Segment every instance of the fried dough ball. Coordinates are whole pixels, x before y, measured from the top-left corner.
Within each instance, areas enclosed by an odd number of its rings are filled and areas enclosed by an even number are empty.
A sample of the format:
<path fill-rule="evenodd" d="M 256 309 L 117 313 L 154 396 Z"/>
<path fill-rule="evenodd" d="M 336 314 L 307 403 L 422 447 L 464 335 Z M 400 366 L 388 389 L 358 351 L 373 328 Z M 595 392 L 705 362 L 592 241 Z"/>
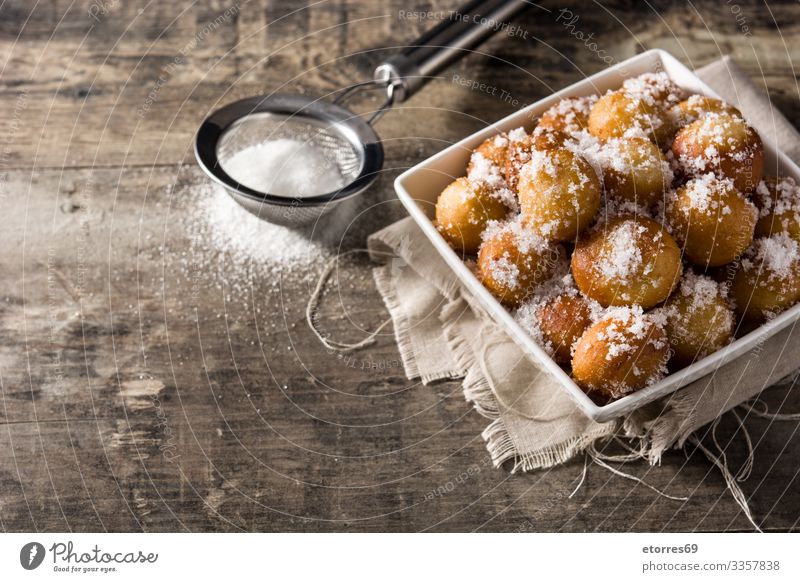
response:
<path fill-rule="evenodd" d="M 741 261 L 740 267 L 734 276 L 731 288 L 731 295 L 735 302 L 737 311 L 747 320 L 758 321 L 767 319 L 792 306 L 800 299 L 800 244 L 784 232 L 770 237 L 756 239 L 751 247 Z"/>
<path fill-rule="evenodd" d="M 615 399 L 654 383 L 664 375 L 670 351 L 666 333 L 659 319 L 650 314 L 644 314 L 641 308 L 637 306 L 630 308 L 615 308 L 584 332 L 575 345 L 572 361 L 572 371 L 574 379 L 589 395 L 604 401 Z"/>
<path fill-rule="evenodd" d="M 783 232 L 787 233 L 795 240 L 800 242 L 800 188 L 792 177 L 767 177 L 757 186 L 753 200 L 759 211 L 759 217 L 755 230 L 755 237 L 766 237 Z"/>
<path fill-rule="evenodd" d="M 715 352 L 725 346 L 733 338 L 735 323 L 734 313 L 727 299 L 727 293 L 724 286 L 709 277 L 688 272 L 681 281 L 678 291 L 669 299 L 664 310 L 666 317 L 666 331 L 673 350 L 672 361 L 679 366 L 686 366 Z"/>
<path fill-rule="evenodd" d="M 473 255 L 481 245 L 481 234 L 490 220 L 499 220 L 505 217 L 509 208 L 483 183 L 474 183 L 462 176 L 445 188 L 438 198 L 435 209 L 435 217 L 437 228 L 442 236 L 454 250 Z"/>
<path fill-rule="evenodd" d="M 588 124 L 590 133 L 601 140 L 626 137 L 644 137 L 663 147 L 672 135 L 672 124 L 666 112 L 663 108 L 649 104 L 646 99 L 621 91 L 615 91 L 608 93 L 599 99 L 592 109 L 589 118 Z"/>
<path fill-rule="evenodd" d="M 493 165 L 501 168 L 504 166 L 508 148 L 509 141 L 506 134 L 498 134 L 487 139 L 473 151 L 467 170 L 468 175 L 471 171 L 474 163 L 474 158 L 480 156 L 486 159 Z"/>
<path fill-rule="evenodd" d="M 535 314 L 542 339 L 549 345 L 552 350 L 555 361 L 562 364 L 568 364 L 571 359 L 571 350 L 574 344 L 592 323 L 592 310 L 588 301 L 578 293 L 562 293 L 542 303 L 536 310 Z"/>
<path fill-rule="evenodd" d="M 570 135 L 560 130 L 537 127 L 532 134 L 532 148 L 541 151 L 546 151 L 565 147 L 572 139 Z"/>
<path fill-rule="evenodd" d="M 506 160 L 505 175 L 509 188 L 516 192 L 519 187 L 519 176 L 522 169 L 531 159 L 533 150 L 542 151 L 548 151 L 564 147 L 571 139 L 569 135 L 560 130 L 537 128 L 530 134 L 518 135 L 515 140 L 512 136 L 514 132 L 509 133 L 510 141 L 509 150 Z"/>
<path fill-rule="evenodd" d="M 626 139 L 612 139 L 605 143 L 602 156 L 603 179 L 606 190 L 610 194 L 624 201 L 636 203 L 646 207 L 653 205 L 661 199 L 672 182 L 673 174 L 668 163 L 656 145 L 644 138 L 635 137 Z"/>
<path fill-rule="evenodd" d="M 562 241 L 574 239 L 592 222 L 600 206 L 602 191 L 600 180 L 592 167 L 583 157 L 564 148 L 559 148 L 547 151 L 533 151 L 531 160 L 521 171 L 519 185 L 519 199 L 522 216 L 532 228 L 546 238 L 556 241 Z"/>
<path fill-rule="evenodd" d="M 656 73 L 645 73 L 636 77 L 627 79 L 623 82 L 622 89 L 630 95 L 639 96 L 647 101 L 652 105 L 658 105 L 666 107 L 672 106 L 679 102 L 683 97 L 685 92 L 676 84 L 672 81 L 666 73 L 662 72 Z"/>
<path fill-rule="evenodd" d="M 593 105 L 597 100 L 596 96 L 587 97 L 569 98 L 563 99 L 546 111 L 541 117 L 537 126 L 545 130 L 555 130 L 567 133 L 576 133 L 588 128 L 588 123 L 589 115 Z"/>
<path fill-rule="evenodd" d="M 519 175 L 522 168 L 531 158 L 531 152 L 533 145 L 533 137 L 523 129 L 520 128 L 509 133 L 509 143 L 503 171 L 507 185 L 515 193 L 518 191 Z"/>
<path fill-rule="evenodd" d="M 639 216 L 623 216 L 610 219 L 605 225 L 579 240 L 572 255 L 571 266 L 573 277 L 579 290 L 605 307 L 637 304 L 647 309 L 656 305 L 667 299 L 677 284 L 682 274 L 680 250 L 670 234 L 659 224 L 651 219 Z"/>
<path fill-rule="evenodd" d="M 517 220 L 487 233 L 479 251 L 477 265 L 479 279 L 486 288 L 507 307 L 514 308 L 518 306 L 535 291 L 537 287 L 551 276 L 561 255 L 559 248 L 538 236 L 524 226 Z"/>
<path fill-rule="evenodd" d="M 719 179 L 709 173 L 688 182 L 677 191 L 666 207 L 666 217 L 677 240 L 682 243 L 684 253 L 690 261 L 705 268 L 721 266 L 734 260 L 742 254 L 752 241 L 758 210 L 735 187 L 731 179 Z"/>
<path fill-rule="evenodd" d="M 516 130 L 509 133 L 509 146 L 504 169 L 504 174 L 507 185 L 514 193 L 518 192 L 519 186 L 519 178 L 521 170 L 531 159 L 533 150 L 547 151 L 563 147 L 570 140 L 570 136 L 560 130 L 543 130 L 537 127 L 531 134 Z"/>
<path fill-rule="evenodd" d="M 506 205 L 509 210 L 518 211 L 518 203 L 516 195 L 508 186 L 507 182 L 504 175 L 504 167 L 501 165 L 497 165 L 487 158 L 479 154 L 474 154 L 471 158 L 468 170 L 467 178 L 472 184 L 477 185 L 479 189 L 483 189 L 491 193 L 493 197 L 498 199 Z"/>
<path fill-rule="evenodd" d="M 677 126 L 681 127 L 689 124 L 708 114 L 725 114 L 733 116 L 742 117 L 741 112 L 736 108 L 721 100 L 696 94 L 681 102 L 676 105 L 670 110 L 670 114 L 675 122 Z"/>
<path fill-rule="evenodd" d="M 754 190 L 761 179 L 763 171 L 763 145 L 758 133 L 740 117 L 727 114 L 709 114 L 693 122 L 679 130 L 672 144 L 672 151 L 685 173 L 690 176 L 698 176 L 711 172 L 721 178 L 726 177 L 732 179 L 736 188 L 742 192 L 748 193 Z"/>
<path fill-rule="evenodd" d="M 504 134 L 499 134 L 484 141 L 471 155 L 467 170 L 467 177 L 472 184 L 477 184 L 493 193 L 494 197 L 499 198 L 509 209 L 517 211 L 518 205 L 515 193 L 509 189 L 504 173 L 504 169 L 509 147 L 509 138 Z"/>

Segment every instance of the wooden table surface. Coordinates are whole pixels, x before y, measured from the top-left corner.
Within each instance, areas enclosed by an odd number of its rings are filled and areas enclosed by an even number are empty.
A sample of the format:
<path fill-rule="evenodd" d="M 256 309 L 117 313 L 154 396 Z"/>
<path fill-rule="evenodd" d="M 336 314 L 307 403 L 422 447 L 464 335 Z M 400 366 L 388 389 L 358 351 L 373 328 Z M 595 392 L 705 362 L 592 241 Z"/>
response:
<path fill-rule="evenodd" d="M 278 90 L 320 95 L 369 77 L 377 60 L 433 24 L 444 4 L 403 0 L 244 1 L 200 0 L 193 3 L 104 0 L 9 1 L 0 4 L 1 88 L 4 114 L 0 120 L 0 196 L 4 217 L 0 238 L 0 521 L 1 530 L 74 531 L 599 531 L 751 530 L 719 474 L 698 452 L 671 451 L 659 468 L 636 464 L 625 469 L 674 495 L 690 495 L 686 503 L 661 498 L 645 487 L 592 466 L 580 491 L 568 498 L 583 470 L 581 459 L 551 470 L 518 476 L 492 468 L 480 434 L 487 422 L 467 405 L 455 380 L 426 387 L 405 377 L 391 333 L 380 336 L 376 344 L 343 360 L 323 349 L 305 325 L 304 308 L 325 258 L 336 251 L 322 247 L 287 264 L 286 234 L 265 225 L 255 248 L 206 215 L 214 193 L 192 159 L 192 136 L 200 120 L 215 107 L 241 97 Z M 561 2 L 534 7 L 518 22 L 524 34 L 498 36 L 379 123 L 388 159 L 359 223 L 340 248 L 362 247 L 365 234 L 404 215 L 391 190 L 392 179 L 403 169 L 521 106 L 647 48 L 663 47 L 694 68 L 730 52 L 792 121 L 800 114 L 796 65 L 800 63 L 800 3 L 574 2 L 572 28 L 565 27 Z M 796 422 L 746 421 L 756 450 L 753 474 L 742 485 L 757 520 L 768 530 L 798 529 L 800 445 Z M 323 301 L 320 324 L 335 339 L 356 341 L 387 318 L 364 256 L 347 256 Z M 719 431 L 733 468 L 745 458 L 745 441 L 728 418 Z M 788 384 L 771 390 L 767 399 L 800 410 L 800 400 Z M 497 90 L 472 90 L 453 80 L 453 73 Z"/>

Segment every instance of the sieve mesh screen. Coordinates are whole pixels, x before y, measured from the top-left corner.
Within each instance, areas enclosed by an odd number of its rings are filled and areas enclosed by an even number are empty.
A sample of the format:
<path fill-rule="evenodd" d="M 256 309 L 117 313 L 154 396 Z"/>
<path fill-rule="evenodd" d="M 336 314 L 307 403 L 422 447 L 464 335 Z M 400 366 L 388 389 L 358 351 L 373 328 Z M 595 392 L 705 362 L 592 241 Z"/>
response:
<path fill-rule="evenodd" d="M 327 124 L 309 117 L 284 115 L 271 113 L 257 113 L 242 118 L 227 129 L 217 144 L 217 155 L 222 169 L 236 181 L 257 191 L 274 195 L 295 198 L 311 197 L 336 191 L 354 181 L 363 167 L 362 150 L 355 147 L 345 134 L 346 128 L 340 124 Z"/>

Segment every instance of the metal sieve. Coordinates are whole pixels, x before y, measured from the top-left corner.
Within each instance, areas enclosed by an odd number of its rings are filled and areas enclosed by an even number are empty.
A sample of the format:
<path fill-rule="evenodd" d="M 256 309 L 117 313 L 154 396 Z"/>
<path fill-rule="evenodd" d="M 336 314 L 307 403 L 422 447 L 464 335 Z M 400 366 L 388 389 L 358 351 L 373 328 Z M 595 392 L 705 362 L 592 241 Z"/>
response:
<path fill-rule="evenodd" d="M 510 19 L 531 4 L 524 0 L 472 0 L 401 51 L 378 65 L 373 79 L 344 89 L 332 102 L 295 95 L 278 94 L 250 97 L 227 105 L 215 111 L 202 122 L 195 139 L 195 155 L 200 166 L 211 179 L 223 186 L 238 203 L 255 215 L 270 222 L 291 227 L 307 225 L 334 211 L 346 215 L 354 211 L 360 193 L 374 182 L 383 166 L 384 154 L 380 139 L 373 128 L 374 123 L 395 104 L 407 100 L 437 74 L 476 47 L 492 34 L 505 28 Z M 317 150 L 327 164 L 333 164 L 342 180 L 327 192 L 309 196 L 287 196 L 277 192 L 265 192 L 241 176 L 231 175 L 229 163 L 233 156 L 245 148 L 282 138 L 288 138 Z M 360 92 L 378 89 L 386 94 L 385 102 L 366 119 L 344 107 L 344 102 Z"/>

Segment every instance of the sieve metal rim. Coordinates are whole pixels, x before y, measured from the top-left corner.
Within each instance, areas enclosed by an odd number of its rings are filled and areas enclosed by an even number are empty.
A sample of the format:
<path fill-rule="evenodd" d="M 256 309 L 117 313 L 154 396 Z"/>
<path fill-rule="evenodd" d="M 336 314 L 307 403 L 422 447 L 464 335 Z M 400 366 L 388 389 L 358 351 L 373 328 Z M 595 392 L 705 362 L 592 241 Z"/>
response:
<path fill-rule="evenodd" d="M 274 94 L 253 96 L 230 103 L 212 112 L 201 124 L 197 132 L 194 145 L 195 156 L 203 171 L 214 181 L 228 190 L 257 202 L 287 207 L 311 207 L 324 205 L 358 194 L 374 182 L 383 166 L 384 154 L 380 139 L 369 124 L 350 110 L 326 101 L 288 94 Z M 286 197 L 257 191 L 238 182 L 223 170 L 217 155 L 217 146 L 227 130 L 245 118 L 260 113 L 269 113 L 323 122 L 337 128 L 353 147 L 360 149 L 362 165 L 358 175 L 347 185 L 337 190 L 311 197 L 298 198 Z"/>

